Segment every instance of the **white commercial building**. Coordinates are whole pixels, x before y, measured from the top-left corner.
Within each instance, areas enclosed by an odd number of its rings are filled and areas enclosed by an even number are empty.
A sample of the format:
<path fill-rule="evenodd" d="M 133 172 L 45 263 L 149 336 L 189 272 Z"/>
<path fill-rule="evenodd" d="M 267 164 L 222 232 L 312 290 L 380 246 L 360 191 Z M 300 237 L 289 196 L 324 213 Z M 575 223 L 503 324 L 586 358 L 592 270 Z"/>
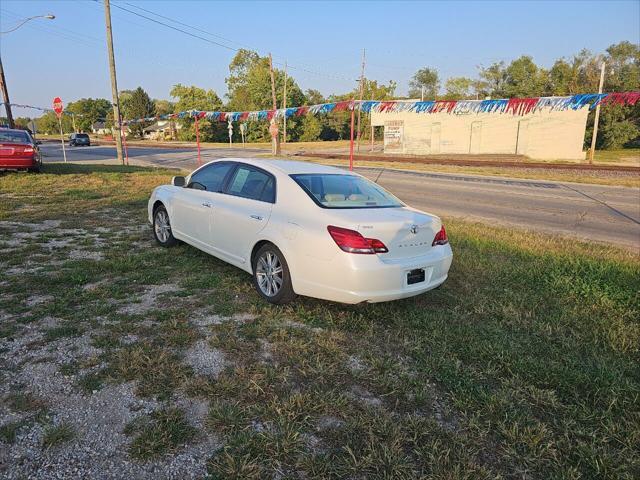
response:
<path fill-rule="evenodd" d="M 447 154 L 513 154 L 524 155 L 533 159 L 564 159 L 581 160 L 585 158 L 583 146 L 587 117 L 589 110 L 588 106 L 577 110 L 553 110 L 546 108 L 523 115 L 515 115 L 511 113 L 480 113 L 459 111 L 457 112 L 419 113 L 407 111 L 371 111 L 371 125 L 384 127 L 384 153 L 424 155 Z"/>

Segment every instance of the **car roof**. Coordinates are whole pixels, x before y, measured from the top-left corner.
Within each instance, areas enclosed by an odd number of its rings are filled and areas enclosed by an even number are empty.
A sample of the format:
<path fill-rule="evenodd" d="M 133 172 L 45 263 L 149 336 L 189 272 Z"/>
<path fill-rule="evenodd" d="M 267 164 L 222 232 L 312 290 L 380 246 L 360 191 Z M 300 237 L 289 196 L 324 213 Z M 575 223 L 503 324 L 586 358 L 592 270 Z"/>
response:
<path fill-rule="evenodd" d="M 310 162 L 295 161 L 280 159 L 241 158 L 222 158 L 215 161 L 232 161 L 254 165 L 269 171 L 274 170 L 278 170 L 286 175 L 295 174 L 344 174 L 349 173 L 342 169 Z"/>
<path fill-rule="evenodd" d="M 26 130 L 22 129 L 12 129 L 8 128 L 0 127 L 0 131 L 5 132 L 13 132 L 15 133 L 20 132 L 29 134 L 30 133 Z"/>

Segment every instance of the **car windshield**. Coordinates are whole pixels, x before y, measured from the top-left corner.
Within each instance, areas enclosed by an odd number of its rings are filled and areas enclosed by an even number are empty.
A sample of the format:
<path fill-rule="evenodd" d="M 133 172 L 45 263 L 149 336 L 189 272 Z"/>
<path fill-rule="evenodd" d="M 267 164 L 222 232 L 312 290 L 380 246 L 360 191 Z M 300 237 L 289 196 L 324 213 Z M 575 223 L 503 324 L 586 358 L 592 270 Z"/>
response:
<path fill-rule="evenodd" d="M 318 205 L 324 208 L 382 208 L 399 207 L 403 205 L 400 200 L 374 183 L 362 177 L 356 175 L 336 174 L 295 174 L 291 176 Z"/>
<path fill-rule="evenodd" d="M 27 132 L 4 130 L 0 129 L 0 143 L 4 142 L 9 143 L 31 143 L 31 139 Z"/>

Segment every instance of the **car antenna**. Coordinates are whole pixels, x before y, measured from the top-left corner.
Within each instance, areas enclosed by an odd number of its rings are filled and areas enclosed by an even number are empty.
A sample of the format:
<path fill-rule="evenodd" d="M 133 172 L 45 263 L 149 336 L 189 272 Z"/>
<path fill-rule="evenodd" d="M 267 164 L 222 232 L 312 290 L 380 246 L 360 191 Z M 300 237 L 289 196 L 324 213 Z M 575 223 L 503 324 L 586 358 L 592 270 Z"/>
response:
<path fill-rule="evenodd" d="M 385 171 L 386 167 L 383 167 L 380 171 L 378 175 L 374 181 L 374 183 L 376 183 L 377 184 L 379 179 L 384 171 Z"/>

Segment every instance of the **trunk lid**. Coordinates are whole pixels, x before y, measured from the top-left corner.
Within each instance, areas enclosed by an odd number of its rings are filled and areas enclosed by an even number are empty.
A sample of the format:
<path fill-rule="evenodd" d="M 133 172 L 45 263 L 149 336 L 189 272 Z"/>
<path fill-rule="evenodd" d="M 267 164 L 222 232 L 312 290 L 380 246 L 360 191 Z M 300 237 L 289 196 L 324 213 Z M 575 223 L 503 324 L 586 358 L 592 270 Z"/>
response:
<path fill-rule="evenodd" d="M 355 230 L 367 238 L 377 239 L 383 242 L 388 249 L 388 253 L 380 254 L 381 258 L 390 260 L 417 257 L 425 254 L 431 250 L 433 241 L 442 224 L 439 218 L 407 207 L 391 208 L 357 209 L 332 210 L 333 218 L 333 225 Z"/>
<path fill-rule="evenodd" d="M 18 143 L 0 142 L 0 157 L 15 157 L 13 158 L 32 157 L 35 151 L 32 145 Z M 30 150 L 25 153 L 25 149 Z"/>

